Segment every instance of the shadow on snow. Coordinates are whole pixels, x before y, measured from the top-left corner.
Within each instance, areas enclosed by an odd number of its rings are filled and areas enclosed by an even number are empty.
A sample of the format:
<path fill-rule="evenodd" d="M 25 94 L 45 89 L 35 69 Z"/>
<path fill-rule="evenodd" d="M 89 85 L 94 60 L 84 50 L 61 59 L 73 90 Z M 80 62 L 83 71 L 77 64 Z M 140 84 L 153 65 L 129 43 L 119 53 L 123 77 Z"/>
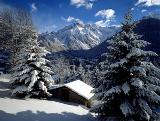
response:
<path fill-rule="evenodd" d="M 55 113 L 48 113 L 50 114 L 43 112 L 39 111 L 36 113 L 32 113 L 34 112 L 27 110 L 29 111 L 18 112 L 17 114 L 13 114 L 7 113 L 3 111 L 0 110 L 0 121 L 95 121 L 95 119 L 89 115 L 83 116 L 72 113 L 66 112 L 62 112 L 61 114 Z"/>

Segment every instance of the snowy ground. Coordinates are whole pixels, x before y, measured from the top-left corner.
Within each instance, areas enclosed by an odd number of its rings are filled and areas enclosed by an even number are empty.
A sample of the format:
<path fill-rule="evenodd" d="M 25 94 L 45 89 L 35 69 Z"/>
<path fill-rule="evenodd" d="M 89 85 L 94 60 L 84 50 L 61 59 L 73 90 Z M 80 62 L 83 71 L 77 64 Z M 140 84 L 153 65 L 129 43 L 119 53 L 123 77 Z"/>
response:
<path fill-rule="evenodd" d="M 90 114 L 89 113 L 88 109 L 83 106 L 77 104 L 61 102 L 59 101 L 52 101 L 42 100 L 30 99 L 24 100 L 19 99 L 11 98 L 9 94 L 8 84 L 9 78 L 6 77 L 9 77 L 5 75 L 1 75 L 0 78 L 0 121 L 96 121 L 96 119 Z"/>

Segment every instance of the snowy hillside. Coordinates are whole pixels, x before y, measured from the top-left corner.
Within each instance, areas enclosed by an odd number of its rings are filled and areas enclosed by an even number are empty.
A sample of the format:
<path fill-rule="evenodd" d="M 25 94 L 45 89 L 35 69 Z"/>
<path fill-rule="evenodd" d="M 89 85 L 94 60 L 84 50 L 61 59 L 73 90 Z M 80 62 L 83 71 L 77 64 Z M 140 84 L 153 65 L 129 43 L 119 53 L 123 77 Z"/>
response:
<path fill-rule="evenodd" d="M 113 35 L 120 29 L 116 27 L 102 27 L 92 24 L 86 24 L 74 23 L 74 24 L 67 26 L 62 29 L 61 28 L 58 32 L 44 33 L 40 35 L 40 39 L 43 38 L 43 44 L 46 40 L 46 42 L 51 44 L 50 40 L 51 41 L 53 42 L 51 46 L 55 44 L 58 41 L 59 42 L 58 47 L 59 45 L 62 49 L 63 48 L 74 50 L 85 49 L 89 49 L 94 47 Z M 55 41 L 56 39 L 57 41 Z"/>
<path fill-rule="evenodd" d="M 31 99 L 27 99 L 27 100 L 11 98 L 9 95 L 8 82 L 9 80 L 7 76 L 5 75 L 1 75 L 3 76 L 0 76 L 0 117 L 0 121 L 95 121 L 95 118 L 90 114 L 89 113 L 88 109 L 83 106 L 77 104 L 71 103 L 67 103 L 54 100 L 56 101 L 54 101 Z"/>

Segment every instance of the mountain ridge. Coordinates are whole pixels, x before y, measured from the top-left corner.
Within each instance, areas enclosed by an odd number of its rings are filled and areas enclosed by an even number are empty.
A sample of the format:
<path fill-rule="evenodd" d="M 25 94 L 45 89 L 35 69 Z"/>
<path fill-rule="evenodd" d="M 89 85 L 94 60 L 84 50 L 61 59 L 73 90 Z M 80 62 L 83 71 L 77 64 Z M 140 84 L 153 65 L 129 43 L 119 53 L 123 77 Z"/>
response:
<path fill-rule="evenodd" d="M 138 22 L 137 26 L 134 30 L 137 34 L 142 35 L 142 39 L 144 39 L 146 41 L 152 43 L 146 48 L 144 49 L 149 50 L 150 50 L 155 52 L 160 55 L 160 37 L 160 20 L 159 18 L 151 17 L 146 17 L 144 18 Z M 61 54 L 62 55 L 76 58 L 89 59 L 89 60 L 94 59 L 99 59 L 102 54 L 107 52 L 107 40 L 112 38 L 109 38 L 107 39 L 98 45 L 90 49 L 86 50 L 69 50 L 57 52 L 57 54 Z"/>
<path fill-rule="evenodd" d="M 86 24 L 74 23 L 61 29 L 56 32 L 47 33 L 43 33 L 39 35 L 39 39 L 40 43 L 42 43 L 43 46 L 47 46 L 47 48 L 49 48 L 54 51 L 52 48 L 53 47 L 56 45 L 60 47 L 60 49 L 56 48 L 55 51 L 55 52 L 59 51 L 68 50 L 77 50 L 86 49 L 84 50 L 90 49 L 98 45 L 115 34 L 118 30 L 119 32 L 119 28 L 114 26 L 115 27 L 102 27 L 92 24 Z M 49 46 L 50 44 L 50 48 Z"/>

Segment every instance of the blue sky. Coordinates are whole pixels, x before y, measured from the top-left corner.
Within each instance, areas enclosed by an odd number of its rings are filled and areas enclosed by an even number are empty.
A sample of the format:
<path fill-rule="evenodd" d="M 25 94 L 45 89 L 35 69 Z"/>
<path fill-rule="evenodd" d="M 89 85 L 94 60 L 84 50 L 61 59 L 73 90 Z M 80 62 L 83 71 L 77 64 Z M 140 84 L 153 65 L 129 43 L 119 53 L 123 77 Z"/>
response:
<path fill-rule="evenodd" d="M 12 7 L 18 7 L 23 8 L 30 12 L 32 14 L 34 23 L 37 28 L 39 32 L 51 31 L 53 30 L 55 31 L 61 28 L 74 22 L 89 23 L 94 23 L 101 26 L 106 26 L 119 25 L 123 20 L 124 13 L 130 8 L 132 8 L 133 14 L 135 19 L 139 19 L 145 15 L 147 15 L 152 12 L 159 12 L 160 14 L 160 0 L 0 0 L 0 8 L 3 8 L 7 6 Z"/>

